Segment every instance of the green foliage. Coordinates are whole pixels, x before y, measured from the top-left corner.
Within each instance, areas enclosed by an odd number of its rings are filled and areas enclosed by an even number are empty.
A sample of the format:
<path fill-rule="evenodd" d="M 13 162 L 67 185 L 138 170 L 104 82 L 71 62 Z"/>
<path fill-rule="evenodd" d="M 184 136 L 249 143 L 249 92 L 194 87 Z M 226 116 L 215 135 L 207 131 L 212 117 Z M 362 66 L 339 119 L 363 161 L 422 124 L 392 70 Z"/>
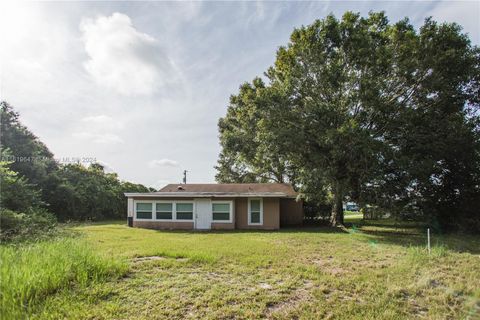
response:
<path fill-rule="evenodd" d="M 15 242 L 36 240 L 50 237 L 57 234 L 56 225 L 56 219 L 52 214 L 45 210 L 40 208 L 32 209 L 26 213 L 18 213 L 11 210 L 2 208 L 0 211 L 0 241 L 7 242 L 15 241 Z"/>
<path fill-rule="evenodd" d="M 19 116 L 7 102 L 1 100 L 0 105 L 1 132 L 0 141 L 3 148 L 8 148 L 10 153 L 8 158 L 12 158 L 10 169 L 27 178 L 30 183 L 37 185 L 41 188 L 50 180 L 50 176 L 58 167 L 49 149 L 36 136 L 20 123 Z"/>
<path fill-rule="evenodd" d="M 480 147 L 480 139 L 477 123 L 479 118 L 475 110 L 479 107 L 478 92 L 480 71 L 479 67 L 480 57 L 478 48 L 470 46 L 470 39 L 460 33 L 460 26 L 453 24 L 437 24 L 429 18 L 415 38 L 416 55 L 410 55 L 408 64 L 414 67 L 417 78 L 405 79 L 413 89 L 409 92 L 407 103 L 402 104 L 397 116 L 390 121 L 383 137 L 390 148 L 383 155 L 377 174 L 363 190 L 364 201 L 370 201 L 398 216 L 425 220 L 444 230 L 460 230 L 469 231 L 480 230 L 480 220 L 476 204 L 480 199 L 479 179 Z M 399 24 L 396 31 L 407 28 L 406 23 Z"/>
<path fill-rule="evenodd" d="M 263 130 L 265 123 L 261 116 L 262 103 L 260 95 L 265 86 L 261 79 L 255 78 L 252 84 L 246 83 L 241 86 L 239 94 L 230 96 L 230 105 L 227 112 L 227 116 L 219 120 L 220 139 L 223 149 L 216 167 L 218 171 L 216 177 L 217 181 L 225 183 L 234 182 L 240 182 L 244 183 L 272 181 L 282 183 L 291 180 L 293 172 L 282 157 L 281 151 L 275 143 L 267 130 Z"/>
<path fill-rule="evenodd" d="M 115 173 L 105 173 L 103 167 L 99 164 L 95 164 L 88 167 L 88 168 L 78 164 L 69 164 L 61 167 L 58 174 L 62 178 L 61 183 L 58 187 L 61 195 L 52 205 L 52 210 L 57 213 L 62 220 L 72 219 L 73 220 L 99 220 L 111 218 L 122 218 L 125 214 L 126 200 L 123 192 L 147 192 L 150 190 L 144 186 L 120 181 Z"/>
<path fill-rule="evenodd" d="M 40 192 L 36 189 L 34 185 L 29 183 L 27 179 L 9 168 L 12 162 L 0 161 L 0 184 L 1 188 L 0 197 L 0 202 L 1 206 L 10 209 L 20 211 L 25 211 L 32 207 L 37 207 L 42 204 L 40 197 Z M 1 150 L 2 157 L 8 154 L 8 150 Z"/>
<path fill-rule="evenodd" d="M 473 210 L 480 194 L 479 166 L 480 146 L 478 119 L 480 68 L 480 56 L 478 48 L 472 46 L 457 24 L 438 24 L 428 18 L 418 32 L 406 19 L 391 25 L 384 13 L 370 13 L 367 18 L 348 11 L 340 21 L 331 15 L 308 26 L 295 29 L 287 46 L 279 48 L 275 63 L 266 73 L 269 82 L 265 84 L 259 79 L 241 86 L 238 95 L 232 96 L 226 116 L 219 121 L 221 150 L 217 181 L 242 181 L 253 176 L 256 181 L 292 181 L 308 201 L 332 204 L 332 224 L 343 224 L 342 202 L 348 200 L 376 206 L 394 215 L 413 215 L 420 219 L 437 222 L 443 229 L 455 229 L 476 226 L 480 218 Z"/>
<path fill-rule="evenodd" d="M 149 192 L 151 190 L 143 185 L 120 181 L 116 173 L 106 173 L 100 164 L 93 164 L 87 167 L 77 164 L 70 164 L 66 165 L 62 165 L 57 173 L 60 178 L 59 184 L 54 187 L 57 189 L 56 197 L 52 199 L 50 209 L 62 220 L 97 220 L 117 218 L 123 218 L 126 214 L 127 201 L 124 195 L 125 192 Z"/>
<path fill-rule="evenodd" d="M 0 284 L 1 298 L 0 318 L 5 319 L 18 319 L 27 318 L 48 296 L 61 290 L 76 287 L 85 288 L 90 285 L 102 282 L 111 277 L 118 277 L 126 273 L 127 267 L 124 262 L 101 256 L 93 252 L 91 247 L 79 239 L 62 238 L 58 240 L 18 246 L 0 246 Z"/>

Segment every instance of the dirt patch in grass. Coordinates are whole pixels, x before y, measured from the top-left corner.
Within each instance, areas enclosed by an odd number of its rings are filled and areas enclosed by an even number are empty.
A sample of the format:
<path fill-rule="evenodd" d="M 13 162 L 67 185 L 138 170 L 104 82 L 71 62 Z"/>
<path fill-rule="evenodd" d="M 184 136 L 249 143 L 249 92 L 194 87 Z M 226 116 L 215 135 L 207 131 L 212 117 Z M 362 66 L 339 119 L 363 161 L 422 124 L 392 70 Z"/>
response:
<path fill-rule="evenodd" d="M 345 263 L 340 263 L 331 258 L 324 259 L 320 258 L 314 258 L 308 261 L 318 267 L 321 272 L 335 276 L 346 275 L 353 275 L 359 272 L 376 269 L 381 269 L 386 268 L 393 264 L 393 262 L 386 259 L 372 259 L 370 260 L 352 259 L 350 265 L 346 266 Z"/>
<path fill-rule="evenodd" d="M 269 284 L 265 283 L 261 283 L 259 286 L 260 288 L 265 289 L 272 289 L 272 286 Z"/>
<path fill-rule="evenodd" d="M 160 260 L 164 260 L 167 258 L 160 256 L 149 256 L 145 257 L 138 257 L 131 260 L 135 263 L 139 262 L 152 261 Z"/>
<path fill-rule="evenodd" d="M 204 318 L 208 319 L 231 318 L 245 319 L 258 318 L 263 314 L 265 306 L 269 303 L 278 303 L 280 297 L 286 295 L 291 288 L 296 288 L 300 285 L 295 277 L 273 274 L 266 270 L 253 270 L 233 272 L 220 269 L 214 270 L 208 265 L 201 265 L 179 264 L 174 267 L 167 263 L 147 265 L 143 264 L 132 270 L 132 276 L 128 279 L 124 279 L 114 286 L 114 290 L 118 293 L 118 299 L 125 305 L 135 305 L 137 308 L 122 308 L 121 318 L 134 319 L 140 314 L 146 318 L 153 313 L 157 318 L 177 319 Z M 148 303 L 144 303 L 146 298 Z"/>
<path fill-rule="evenodd" d="M 293 293 L 285 300 L 279 303 L 273 304 L 268 307 L 265 315 L 267 318 L 278 317 L 286 316 L 290 311 L 296 309 L 301 303 L 306 302 L 313 300 L 313 296 L 311 295 L 311 291 L 315 285 L 311 282 L 307 281 L 304 286 L 293 291 Z"/>
<path fill-rule="evenodd" d="M 132 259 L 132 262 L 135 263 L 140 263 L 144 262 L 153 261 L 163 260 L 167 259 L 167 258 L 160 256 L 151 256 L 147 257 L 137 257 Z"/>
<path fill-rule="evenodd" d="M 321 258 L 315 257 L 311 259 L 309 259 L 309 263 L 310 263 L 318 267 L 321 272 L 332 275 L 341 275 L 350 273 L 350 270 L 344 268 L 334 260 L 333 256 L 330 256 L 326 258 Z"/>
<path fill-rule="evenodd" d="M 151 261 L 156 261 L 167 260 L 169 259 L 181 262 L 186 261 L 189 259 L 187 258 L 173 258 L 164 256 L 160 256 L 156 255 L 157 256 L 148 256 L 136 257 L 132 259 L 132 262 L 135 263 L 139 263 Z"/>

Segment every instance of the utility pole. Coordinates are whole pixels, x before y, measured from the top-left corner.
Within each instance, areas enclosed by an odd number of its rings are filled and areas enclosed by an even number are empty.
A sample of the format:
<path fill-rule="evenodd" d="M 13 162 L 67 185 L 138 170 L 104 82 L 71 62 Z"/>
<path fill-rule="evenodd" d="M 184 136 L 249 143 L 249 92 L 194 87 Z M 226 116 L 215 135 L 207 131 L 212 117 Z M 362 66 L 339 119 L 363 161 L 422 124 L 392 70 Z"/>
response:
<path fill-rule="evenodd" d="M 183 172 L 184 177 L 183 178 L 183 183 L 186 184 L 187 182 L 187 172 L 189 171 L 185 170 Z"/>

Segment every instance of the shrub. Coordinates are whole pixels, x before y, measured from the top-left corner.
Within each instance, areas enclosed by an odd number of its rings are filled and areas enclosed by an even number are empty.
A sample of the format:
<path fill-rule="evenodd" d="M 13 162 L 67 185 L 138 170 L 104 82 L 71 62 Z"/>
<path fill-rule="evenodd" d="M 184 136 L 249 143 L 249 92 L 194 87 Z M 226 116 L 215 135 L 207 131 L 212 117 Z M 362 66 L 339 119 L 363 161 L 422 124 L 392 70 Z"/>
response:
<path fill-rule="evenodd" d="M 320 219 L 321 220 L 328 220 L 331 214 L 332 208 L 331 204 L 325 203 L 320 203 L 313 201 L 305 201 L 304 204 L 304 210 L 305 220 L 307 221 L 311 221 Z"/>
<path fill-rule="evenodd" d="M 0 240 L 3 242 L 30 240 L 37 240 L 41 238 L 45 238 L 56 234 L 56 218 L 50 213 L 44 209 L 33 209 L 25 213 L 18 213 L 11 210 L 1 208 L 0 211 Z"/>

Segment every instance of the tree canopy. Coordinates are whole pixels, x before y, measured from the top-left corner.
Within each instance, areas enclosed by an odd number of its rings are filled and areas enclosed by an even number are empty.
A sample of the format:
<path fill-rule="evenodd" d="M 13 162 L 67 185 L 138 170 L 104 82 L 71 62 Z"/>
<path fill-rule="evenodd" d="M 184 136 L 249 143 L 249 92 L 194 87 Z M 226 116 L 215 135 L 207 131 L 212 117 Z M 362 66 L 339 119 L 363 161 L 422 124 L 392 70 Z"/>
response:
<path fill-rule="evenodd" d="M 479 49 L 473 45 L 457 24 L 439 24 L 429 18 L 418 31 L 405 19 L 391 25 L 383 12 L 370 14 L 366 17 L 347 11 L 340 20 L 332 15 L 294 30 L 287 45 L 278 49 L 274 65 L 265 72 L 266 83 L 260 77 L 242 85 L 238 94 L 232 95 L 226 116 L 219 121 L 221 152 L 218 164 L 217 181 L 291 181 L 307 200 L 320 201 L 330 200 L 332 207 L 331 222 L 335 225 L 343 223 L 342 202 L 351 198 L 366 207 L 378 207 L 392 214 L 403 216 L 408 215 L 434 222 L 445 229 L 480 227 L 479 216 L 473 209 L 479 198 L 479 139 L 478 120 L 480 65 Z"/>

